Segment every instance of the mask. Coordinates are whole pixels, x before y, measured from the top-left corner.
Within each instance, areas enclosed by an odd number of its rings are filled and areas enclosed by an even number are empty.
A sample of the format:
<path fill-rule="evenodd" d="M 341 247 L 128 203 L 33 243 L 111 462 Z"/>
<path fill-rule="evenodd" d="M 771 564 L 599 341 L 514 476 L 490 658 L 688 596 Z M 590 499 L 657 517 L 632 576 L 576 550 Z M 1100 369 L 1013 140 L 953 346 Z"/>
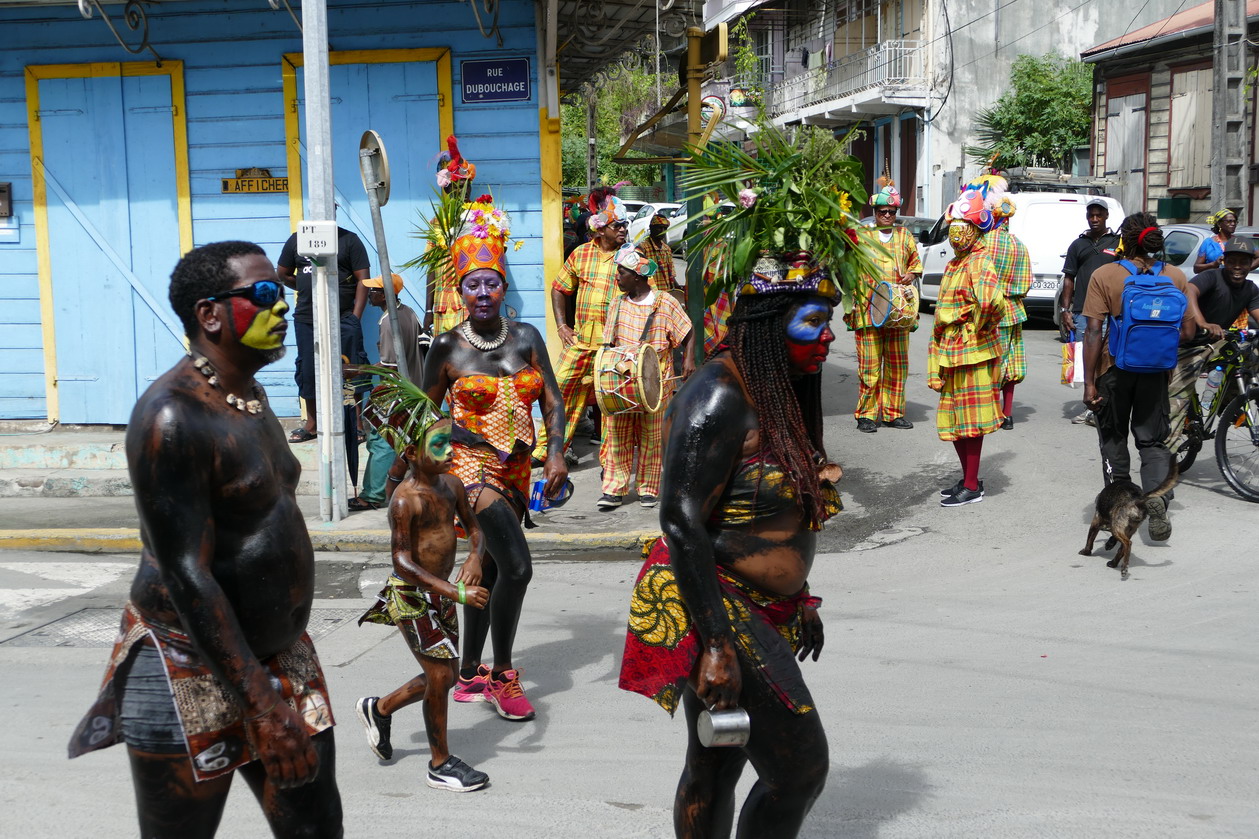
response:
<path fill-rule="evenodd" d="M 948 229 L 949 239 L 956 255 L 960 256 L 970 251 L 979 237 L 979 230 L 977 226 L 965 220 L 956 219 L 951 221 Z"/>
<path fill-rule="evenodd" d="M 791 314 L 786 327 L 787 352 L 792 369 L 801 373 L 817 373 L 829 353 L 829 346 L 836 339 L 830 327 L 832 308 L 828 303 L 811 301 L 802 304 Z"/>

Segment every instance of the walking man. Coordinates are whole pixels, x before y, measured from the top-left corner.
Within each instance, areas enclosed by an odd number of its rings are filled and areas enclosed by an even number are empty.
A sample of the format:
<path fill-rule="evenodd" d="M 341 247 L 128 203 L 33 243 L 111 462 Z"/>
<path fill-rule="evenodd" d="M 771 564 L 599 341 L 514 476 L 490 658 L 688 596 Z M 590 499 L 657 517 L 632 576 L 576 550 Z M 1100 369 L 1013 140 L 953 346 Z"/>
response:
<path fill-rule="evenodd" d="M 1031 260 L 1026 246 L 1008 230 L 1008 223 L 1017 210 L 1014 200 L 1003 194 L 992 206 L 993 229 L 984 237 L 1001 285 L 1001 291 L 1007 301 L 1006 313 L 998 325 L 998 333 L 1001 349 L 1002 430 L 1010 430 L 1013 426 L 1012 412 L 1014 388 L 1026 375 L 1026 357 L 1021 325 L 1028 319 L 1023 301 L 1031 287 L 1032 279 Z"/>
<path fill-rule="evenodd" d="M 1060 306 L 1060 316 L 1065 329 L 1070 332 L 1081 336 L 1086 325 L 1082 314 L 1091 276 L 1097 268 L 1115 261 L 1120 237 L 1108 228 L 1109 206 L 1103 198 L 1095 197 L 1086 204 L 1086 230 L 1068 247 L 1062 271 L 1063 279 Z M 1071 420 L 1076 424 L 1085 423 L 1094 424 L 1092 411 L 1086 410 Z"/>
<path fill-rule="evenodd" d="M 142 555 L 101 692 L 71 739 L 70 757 L 121 742 L 127 743 L 142 836 L 182 839 L 215 835 L 236 769 L 247 780 L 276 836 L 342 837 L 342 809 L 335 776 L 332 714 L 324 678 L 308 633 L 315 579 L 313 549 L 294 493 L 301 471 L 255 374 L 284 355 L 287 308 L 279 278 L 261 247 L 247 242 L 217 242 L 190 251 L 173 270 L 169 297 L 189 339 L 189 352 L 142 394 L 131 416 L 126 435 L 127 459 L 141 525 Z"/>
<path fill-rule="evenodd" d="M 654 289 L 664 292 L 677 288 L 677 283 L 671 248 L 665 239 L 669 226 L 669 219 L 661 213 L 656 213 L 650 220 L 648 228 L 649 234 L 639 247 L 644 257 L 655 262 L 659 268 L 651 278 L 651 284 Z"/>

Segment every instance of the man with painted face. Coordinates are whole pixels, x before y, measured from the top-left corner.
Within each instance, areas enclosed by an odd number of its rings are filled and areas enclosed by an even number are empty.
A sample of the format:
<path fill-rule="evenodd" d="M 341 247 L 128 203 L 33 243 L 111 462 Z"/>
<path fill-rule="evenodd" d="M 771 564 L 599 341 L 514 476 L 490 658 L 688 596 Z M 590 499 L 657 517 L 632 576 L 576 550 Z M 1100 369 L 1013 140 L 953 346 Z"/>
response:
<path fill-rule="evenodd" d="M 603 473 L 602 486 L 603 494 L 597 504 L 599 510 L 610 510 L 620 506 L 628 489 L 637 450 L 637 489 L 641 507 L 656 507 L 661 478 L 662 431 L 664 413 L 673 390 L 673 356 L 676 349 L 684 347 L 684 378 L 694 371 L 694 351 L 691 325 L 685 309 L 673 296 L 652 288 L 651 281 L 657 271 L 656 263 L 629 243 L 617 252 L 617 287 L 623 293 L 614 300 L 605 326 L 603 345 L 635 350 L 643 344 L 650 344 L 657 354 L 664 383 L 660 410 L 656 412 L 633 412 L 605 416 L 600 459 Z"/>
<path fill-rule="evenodd" d="M 449 752 L 447 735 L 448 695 L 457 678 L 459 633 L 456 603 L 484 610 L 490 594 L 481 584 L 483 536 L 460 479 L 448 474 L 452 457 L 450 424 L 412 383 L 403 384 L 395 373 L 393 379 L 382 375 L 383 386 L 374 391 L 373 404 L 391 420 L 379 430 L 407 464 L 407 475 L 390 498 L 389 515 L 394 573 L 389 577 L 375 604 L 358 620 L 397 627 L 423 672 L 384 697 L 363 697 L 356 703 L 356 713 L 366 729 L 369 747 L 382 760 L 389 760 L 393 753 L 391 742 L 392 714 L 422 699 L 424 720 L 430 752 L 426 784 L 435 789 L 463 792 L 481 789 L 490 778 Z M 457 539 L 454 523 L 457 516 L 464 527 L 471 546 L 454 584 L 449 581 L 455 562 Z"/>
<path fill-rule="evenodd" d="M 602 336 L 608 308 L 616 292 L 616 267 L 613 260 L 617 250 L 626 242 L 629 221 L 613 207 L 593 214 L 588 222 L 593 238 L 575 249 L 569 256 L 551 288 L 551 302 L 558 334 L 564 346 L 556 373 L 566 415 L 563 446 L 566 450 L 593 391 L 592 377 L 595 355 Z M 550 429 L 542 428 L 534 454 L 538 460 L 544 459 L 550 439 Z M 575 296 L 575 305 L 570 316 L 570 303 Z"/>
<path fill-rule="evenodd" d="M 992 229 L 993 217 L 980 190 L 968 189 L 947 210 L 949 238 L 956 256 L 947 264 L 940 286 L 928 359 L 928 385 L 941 395 L 936 419 L 939 439 L 953 443 L 962 468 L 962 478 L 941 493 L 941 506 L 956 507 L 984 500 L 983 485 L 978 476 L 984 435 L 999 429 L 1002 419 L 1000 400 L 1001 351 L 997 327 L 1006 314 L 1007 303 L 982 234 Z"/>
<path fill-rule="evenodd" d="M 884 426 L 897 429 L 911 429 L 913 424 L 905 417 L 905 382 L 908 371 L 908 350 L 910 333 L 918 328 L 916 301 L 912 328 L 875 327 L 870 318 L 870 302 L 878 284 L 885 281 L 900 286 L 911 286 L 923 273 L 916 242 L 903 225 L 896 225 L 895 221 L 902 199 L 894 185 L 888 183 L 871 197 L 875 226 L 872 233 L 881 246 L 876 250 L 880 273 L 861 277 L 851 310 L 844 316 L 845 322 L 854 332 L 859 374 L 859 396 L 855 414 L 858 430 L 865 433 L 877 433 L 880 417 Z"/>
<path fill-rule="evenodd" d="M 220 242 L 193 249 L 179 261 L 171 277 L 170 300 L 187 333 L 190 352 L 143 393 L 131 415 L 125 447 L 141 525 L 142 555 L 105 679 L 96 703 L 77 728 L 70 745 L 71 757 L 123 741 L 128 748 L 142 837 L 206 837 L 215 834 L 236 770 L 247 780 L 276 836 L 341 837 L 342 814 L 334 767 L 333 720 L 324 678 L 307 630 L 314 586 L 314 553 L 294 493 L 301 469 L 255 375 L 284 354 L 287 306 L 280 281 L 262 249 L 248 242 Z"/>
<path fill-rule="evenodd" d="M 447 400 L 454 425 L 452 471 L 463 483 L 486 540 L 483 584 L 490 592 L 488 610 L 464 608 L 466 635 L 459 680 L 453 693 L 456 702 L 489 702 L 503 719 L 522 721 L 534 718 L 535 711 L 525 694 L 513 658 L 515 636 L 532 572 L 531 554 L 522 529 L 530 491 L 530 453 L 535 443 L 532 404 L 541 401 L 543 422 L 550 431 L 544 468 L 546 497 L 560 498 L 567 482 L 567 467 L 563 459 L 564 407 L 542 336 L 532 325 L 509 320 L 502 311 L 508 286 L 505 276 L 505 238 L 459 236 L 452 245 L 453 268 L 463 290 L 467 317 L 458 327 L 435 338 L 427 357 L 424 378 L 428 397 L 436 404 Z M 493 667 L 481 663 L 487 635 L 493 643 Z"/>

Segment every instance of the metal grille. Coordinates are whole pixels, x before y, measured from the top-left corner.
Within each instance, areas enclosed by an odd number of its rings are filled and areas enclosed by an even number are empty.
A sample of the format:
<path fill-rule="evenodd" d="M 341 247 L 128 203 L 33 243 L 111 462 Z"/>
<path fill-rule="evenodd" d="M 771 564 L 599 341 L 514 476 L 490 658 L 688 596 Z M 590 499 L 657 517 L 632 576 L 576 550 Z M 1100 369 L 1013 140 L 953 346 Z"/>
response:
<path fill-rule="evenodd" d="M 111 648 L 116 641 L 121 611 L 117 608 L 90 608 L 81 610 L 2 642 L 0 646 L 23 647 Z M 307 630 L 313 639 L 317 640 L 346 623 L 357 618 L 362 612 L 361 608 L 348 609 L 313 609 Z"/>

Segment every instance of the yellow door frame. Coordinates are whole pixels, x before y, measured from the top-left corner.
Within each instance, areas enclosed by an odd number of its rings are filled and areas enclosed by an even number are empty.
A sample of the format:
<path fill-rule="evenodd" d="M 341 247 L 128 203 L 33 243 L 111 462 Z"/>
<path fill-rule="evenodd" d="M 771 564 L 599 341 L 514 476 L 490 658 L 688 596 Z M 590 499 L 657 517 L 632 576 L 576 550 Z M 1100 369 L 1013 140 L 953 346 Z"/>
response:
<path fill-rule="evenodd" d="M 451 48 L 431 48 L 335 51 L 329 53 L 329 63 L 333 66 L 357 64 L 435 62 L 438 99 L 439 137 L 444 138 L 454 133 L 451 58 Z M 297 68 L 304 65 L 304 55 L 300 53 L 283 54 L 281 67 L 285 108 L 285 125 L 289 194 L 290 221 L 293 230 L 303 217 L 303 192 L 297 78 Z"/>
<path fill-rule="evenodd" d="M 193 248 L 191 201 L 183 61 L 165 59 L 160 65 L 144 62 L 29 65 L 25 68 L 25 81 L 36 237 L 37 262 L 48 422 L 59 421 L 59 396 L 58 392 L 50 242 L 47 205 L 47 186 L 43 171 L 43 144 L 42 125 L 39 118 L 39 80 L 54 79 L 152 76 L 167 75 L 170 79 L 170 85 L 178 223 L 181 255 Z"/>
<path fill-rule="evenodd" d="M 554 235 L 563 228 L 562 163 L 561 123 L 559 116 L 551 116 L 544 106 L 540 111 L 540 156 L 543 264 L 542 301 L 545 317 L 547 347 L 553 363 L 557 365 L 563 346 L 559 338 L 550 296 L 551 280 L 558 276 L 564 260 L 563 235 Z"/>

